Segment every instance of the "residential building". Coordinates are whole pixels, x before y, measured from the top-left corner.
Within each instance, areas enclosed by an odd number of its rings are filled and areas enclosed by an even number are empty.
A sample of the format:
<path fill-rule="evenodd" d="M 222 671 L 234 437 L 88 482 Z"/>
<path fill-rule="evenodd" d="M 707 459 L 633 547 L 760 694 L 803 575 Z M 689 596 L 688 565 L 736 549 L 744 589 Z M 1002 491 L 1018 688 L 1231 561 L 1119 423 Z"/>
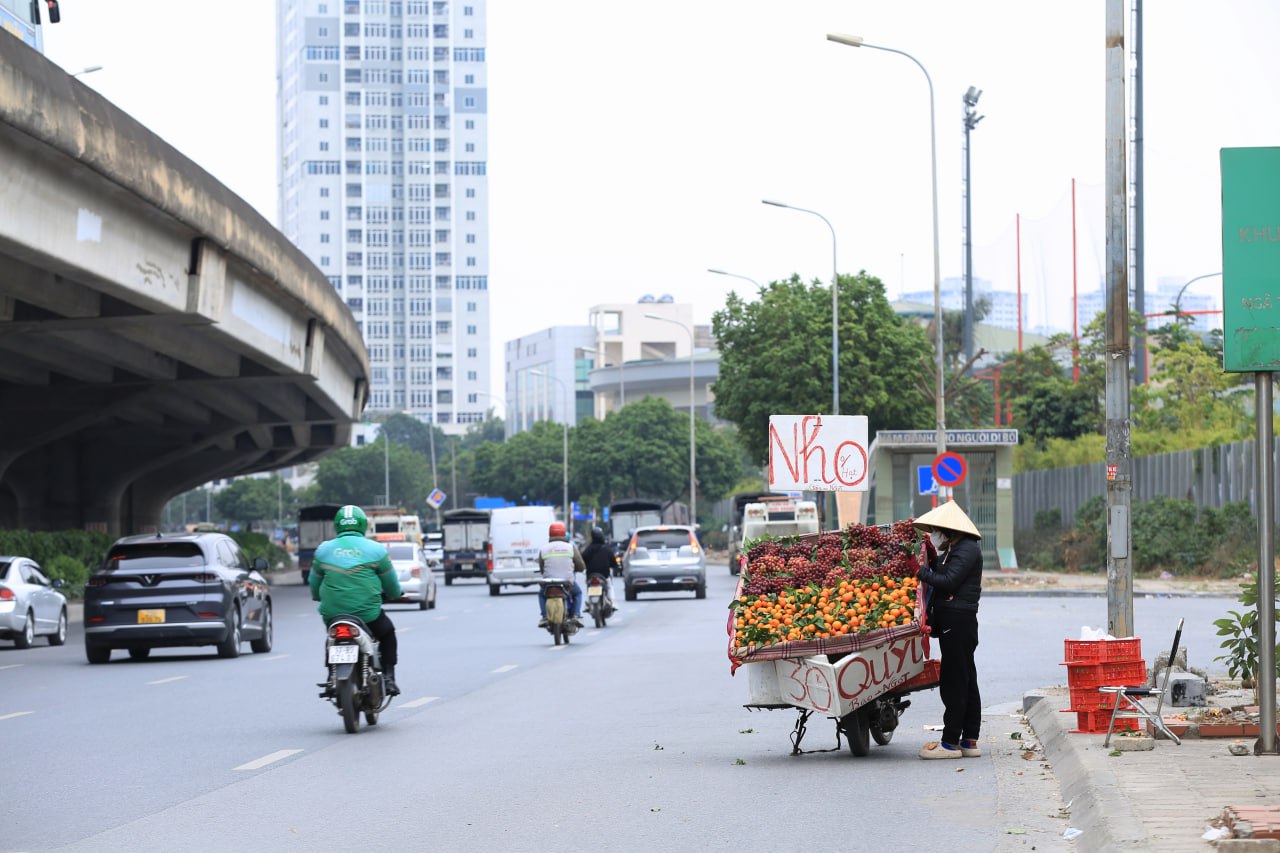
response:
<path fill-rule="evenodd" d="M 368 345 L 371 374 L 369 413 L 405 412 L 456 434 L 484 419 L 490 380 L 489 333 L 486 0 L 277 0 L 280 229 L 319 266 L 350 307 Z"/>
<path fill-rule="evenodd" d="M 988 300 L 991 308 L 981 321 L 989 325 L 1009 329 L 1018 329 L 1018 293 L 994 289 L 989 280 L 975 277 L 973 281 L 973 297 L 975 302 L 983 297 Z M 939 289 L 941 308 L 946 311 L 962 311 L 965 306 L 965 281 L 963 277 L 951 277 L 941 280 Z M 933 289 L 902 293 L 901 302 L 923 303 L 933 307 L 934 301 Z M 1023 328 L 1028 328 L 1028 302 L 1024 295 L 1021 308 Z"/>

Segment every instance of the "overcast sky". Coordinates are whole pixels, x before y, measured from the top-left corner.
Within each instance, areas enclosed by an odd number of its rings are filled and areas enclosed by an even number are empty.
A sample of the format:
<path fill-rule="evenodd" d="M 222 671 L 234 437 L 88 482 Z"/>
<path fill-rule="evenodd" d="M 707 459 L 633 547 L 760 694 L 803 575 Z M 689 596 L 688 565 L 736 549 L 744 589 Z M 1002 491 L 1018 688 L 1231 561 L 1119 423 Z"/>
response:
<path fill-rule="evenodd" d="M 879 0 L 651 0 L 643 5 L 577 0 L 490 0 L 488 7 L 493 385 L 500 386 L 502 341 L 561 323 L 585 323 L 590 305 L 668 293 L 695 306 L 695 320 L 706 323 L 729 289 L 751 294 L 750 283 L 705 272 L 715 266 L 761 282 L 791 275 L 831 280 L 832 237 L 815 216 L 760 204 L 765 197 L 818 211 L 833 223 L 840 272 L 865 270 L 883 279 L 890 294 L 933 287 L 928 90 L 920 70 L 905 57 L 827 42 L 827 32 L 845 32 L 913 54 L 928 70 L 935 84 L 942 276 L 962 275 L 962 95 L 970 85 L 983 90 L 972 140 L 974 273 L 1006 291 L 1016 288 L 1015 220 L 1022 216 L 1022 281 L 1032 323 L 1069 324 L 1071 284 L 1071 180 L 1077 180 L 1079 288 L 1094 290 L 1104 275 L 1105 3 L 1034 0 Z M 70 72 L 95 64 L 104 69 L 81 77 L 276 221 L 274 4 L 269 0 L 157 3 L 152 0 L 61 0 L 63 21 L 45 28 L 46 54 Z M 1280 144 L 1280 3 L 1252 0 L 1147 2 L 1144 28 L 1146 260 L 1149 311 L 1160 277 L 1181 281 L 1221 270 L 1219 148 Z M 1193 285 L 1193 292 L 1220 291 L 1220 277 Z"/>

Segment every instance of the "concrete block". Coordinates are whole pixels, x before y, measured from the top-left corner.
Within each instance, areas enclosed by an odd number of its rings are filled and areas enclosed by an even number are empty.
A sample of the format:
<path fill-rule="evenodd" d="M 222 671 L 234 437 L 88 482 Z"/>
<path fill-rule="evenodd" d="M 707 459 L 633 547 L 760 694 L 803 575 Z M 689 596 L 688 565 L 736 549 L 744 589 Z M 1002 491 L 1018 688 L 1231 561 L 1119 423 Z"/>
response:
<path fill-rule="evenodd" d="M 1124 735 L 1126 736 L 1112 737 L 1111 742 L 1111 747 L 1118 751 L 1149 751 L 1154 749 L 1155 742 L 1154 738 L 1147 736 L 1140 736 Z"/>
<path fill-rule="evenodd" d="M 1176 707 L 1201 707 L 1207 705 L 1206 683 L 1201 677 L 1192 674 L 1175 672 L 1170 675 L 1169 684 L 1170 693 L 1168 698 L 1171 706 Z"/>
<path fill-rule="evenodd" d="M 1226 839 L 1215 842 L 1214 846 L 1219 853 L 1280 853 L 1280 840 L 1270 839 Z"/>

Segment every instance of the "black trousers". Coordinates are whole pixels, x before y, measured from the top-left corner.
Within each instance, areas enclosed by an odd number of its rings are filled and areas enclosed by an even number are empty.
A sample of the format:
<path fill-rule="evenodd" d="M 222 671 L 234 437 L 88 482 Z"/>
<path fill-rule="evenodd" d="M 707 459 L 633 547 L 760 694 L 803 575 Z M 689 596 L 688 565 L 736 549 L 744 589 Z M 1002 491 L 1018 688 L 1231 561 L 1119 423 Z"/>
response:
<path fill-rule="evenodd" d="M 367 624 L 370 632 L 378 641 L 381 661 L 384 671 L 394 669 L 398 661 L 398 643 L 394 625 L 386 613 L 382 610 L 378 618 Z"/>
<path fill-rule="evenodd" d="M 935 607 L 931 619 L 931 633 L 938 641 L 941 648 L 940 682 L 939 689 L 944 707 L 942 741 L 951 745 L 958 745 L 961 739 L 978 739 L 980 733 L 982 705 L 978 686 L 974 654 L 978 644 L 977 612 Z"/>

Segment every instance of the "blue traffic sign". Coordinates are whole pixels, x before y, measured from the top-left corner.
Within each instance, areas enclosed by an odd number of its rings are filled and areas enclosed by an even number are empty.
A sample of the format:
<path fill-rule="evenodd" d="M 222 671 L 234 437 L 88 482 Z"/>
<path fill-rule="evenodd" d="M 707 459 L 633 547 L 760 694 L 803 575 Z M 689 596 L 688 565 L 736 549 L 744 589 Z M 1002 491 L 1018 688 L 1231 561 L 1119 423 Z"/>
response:
<path fill-rule="evenodd" d="M 438 509 L 444 502 L 447 496 L 442 490 L 435 488 L 430 494 L 427 499 L 427 503 L 434 508 Z"/>
<path fill-rule="evenodd" d="M 963 481 L 967 472 L 967 465 L 961 456 L 953 452 L 945 452 L 938 455 L 934 460 L 932 468 L 934 477 L 941 486 L 952 487 Z"/>
<path fill-rule="evenodd" d="M 932 467 L 928 465 L 922 465 L 917 467 L 918 481 L 918 495 L 933 495 L 937 493 L 937 484 L 933 475 Z"/>

